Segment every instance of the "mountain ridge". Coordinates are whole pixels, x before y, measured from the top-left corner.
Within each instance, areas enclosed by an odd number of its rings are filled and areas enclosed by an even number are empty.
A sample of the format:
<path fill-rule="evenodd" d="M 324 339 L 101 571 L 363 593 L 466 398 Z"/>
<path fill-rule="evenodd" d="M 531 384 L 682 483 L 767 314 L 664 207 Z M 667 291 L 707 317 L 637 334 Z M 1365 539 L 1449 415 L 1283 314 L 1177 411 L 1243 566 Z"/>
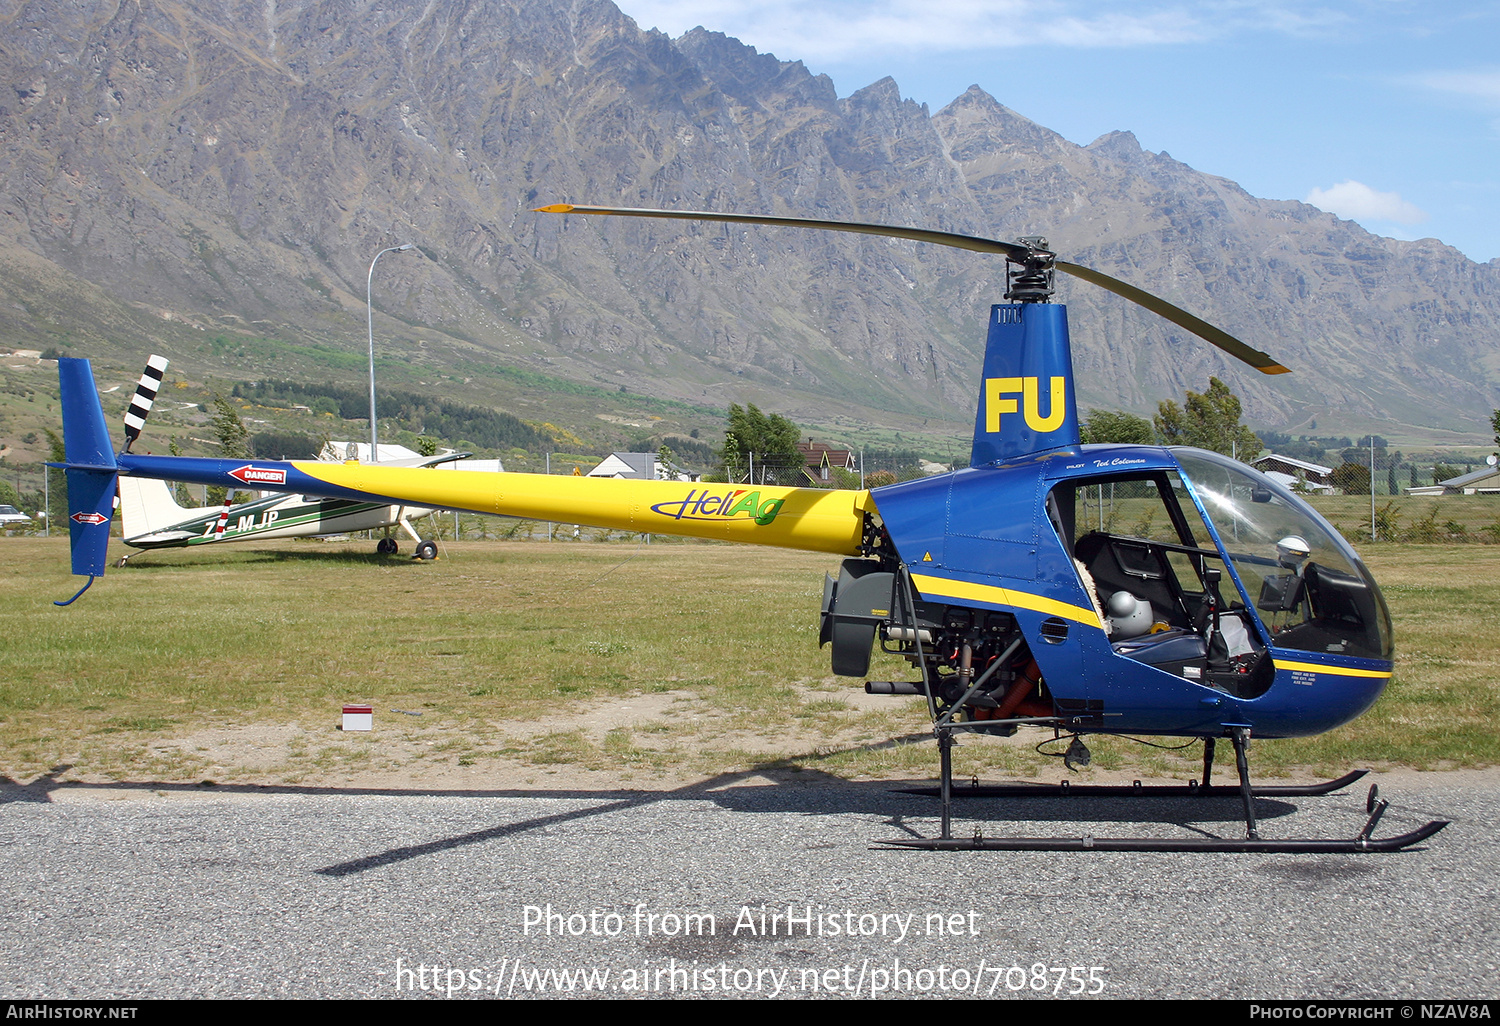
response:
<path fill-rule="evenodd" d="M 404 0 L 306 0 L 300 3 L 146 0 L 128 5 L 22 0 L 0 12 L 0 66 L 11 89 L 0 97 L 0 332 L 36 346 L 63 343 L 84 354 L 177 347 L 185 363 L 236 372 L 206 341 L 241 334 L 362 347 L 366 262 L 382 247 L 412 240 L 422 252 L 381 261 L 374 290 L 381 343 L 411 366 L 436 372 L 460 360 L 500 361 L 558 376 L 713 406 L 750 400 L 800 416 L 888 409 L 960 424 L 971 419 L 987 308 L 1003 294 L 1003 262 L 897 240 L 731 226 L 531 214 L 551 201 L 730 210 L 916 225 L 989 237 L 1046 236 L 1062 255 L 1164 296 L 1277 357 L 1298 372 L 1269 383 L 1152 316 L 1082 283 L 1059 282 L 1071 310 L 1081 404 L 1145 411 L 1216 374 L 1234 385 L 1254 422 L 1291 431 L 1313 420 L 1480 427 L 1500 397 L 1500 262 L 1479 265 L 1439 242 L 1384 240 L 1303 203 L 1257 199 L 1228 179 L 1201 173 L 1117 130 L 1079 147 L 974 86 L 933 114 L 886 78 L 839 99 L 828 77 L 700 26 L 676 40 L 640 28 L 608 0 L 457 0 L 441 9 Z"/>

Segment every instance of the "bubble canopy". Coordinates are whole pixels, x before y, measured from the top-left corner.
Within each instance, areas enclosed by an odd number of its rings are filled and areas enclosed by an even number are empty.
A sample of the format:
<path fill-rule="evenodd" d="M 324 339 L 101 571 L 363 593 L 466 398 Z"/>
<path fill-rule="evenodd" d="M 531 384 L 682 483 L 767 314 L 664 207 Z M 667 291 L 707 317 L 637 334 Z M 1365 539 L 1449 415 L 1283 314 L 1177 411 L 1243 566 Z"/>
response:
<path fill-rule="evenodd" d="M 1350 545 L 1305 500 L 1260 472 L 1219 454 L 1199 449 L 1173 448 L 1174 455 L 1189 486 L 1189 497 L 1211 526 L 1237 580 L 1245 604 L 1255 609 L 1276 648 L 1389 660 L 1394 652 L 1389 612 L 1374 579 Z"/>

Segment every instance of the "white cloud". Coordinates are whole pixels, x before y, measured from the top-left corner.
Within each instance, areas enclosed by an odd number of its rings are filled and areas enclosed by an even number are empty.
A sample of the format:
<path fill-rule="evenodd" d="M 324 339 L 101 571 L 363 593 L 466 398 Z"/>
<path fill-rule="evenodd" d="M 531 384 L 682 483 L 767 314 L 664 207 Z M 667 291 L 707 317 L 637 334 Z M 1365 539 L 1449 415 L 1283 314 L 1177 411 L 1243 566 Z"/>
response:
<path fill-rule="evenodd" d="M 1313 188 L 1305 198 L 1306 203 L 1350 220 L 1369 220 L 1411 225 L 1426 221 L 1430 215 L 1394 192 L 1380 192 L 1360 182 L 1347 180 L 1327 189 Z"/>
<path fill-rule="evenodd" d="M 1422 85 L 1435 90 L 1453 93 L 1479 100 L 1486 105 L 1500 107 L 1500 69 L 1462 72 L 1436 72 L 1418 76 L 1413 79 Z"/>
<path fill-rule="evenodd" d="M 1484 69 L 1482 70 L 1433 72 L 1424 74 L 1407 76 L 1399 81 L 1458 97 L 1469 102 L 1468 107 L 1491 112 L 1500 110 L 1500 69 Z M 1500 136 L 1500 119 L 1492 119 L 1489 126 L 1495 135 Z"/>

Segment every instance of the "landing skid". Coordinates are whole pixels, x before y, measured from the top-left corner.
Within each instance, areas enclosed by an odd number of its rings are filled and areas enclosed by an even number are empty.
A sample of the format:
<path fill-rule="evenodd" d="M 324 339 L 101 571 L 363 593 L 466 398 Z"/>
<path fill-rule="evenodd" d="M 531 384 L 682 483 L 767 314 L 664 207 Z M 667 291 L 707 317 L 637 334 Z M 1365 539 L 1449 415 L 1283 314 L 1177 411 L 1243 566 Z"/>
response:
<path fill-rule="evenodd" d="M 1056 785 L 1042 784 L 1022 784 L 955 786 L 952 792 L 953 798 L 990 797 L 1233 797 L 1241 793 L 1237 786 L 1203 785 L 1194 780 L 1185 785 L 1144 785 L 1139 780 L 1129 785 L 1077 785 L 1065 780 Z M 1252 792 L 1255 797 L 1298 797 L 1327 795 L 1351 785 L 1365 776 L 1369 770 L 1356 770 L 1336 779 L 1308 785 L 1253 786 Z M 900 789 L 895 793 L 940 797 L 940 787 Z"/>
<path fill-rule="evenodd" d="M 1363 835 L 1351 840 L 1327 839 L 1177 839 L 1096 837 L 1056 838 L 1035 837 L 987 838 L 980 834 L 968 839 L 893 839 L 876 842 L 886 847 L 942 851 L 978 850 L 1002 851 L 1206 852 L 1315 854 L 1392 852 L 1411 846 L 1432 836 L 1448 825 L 1446 821 L 1433 821 L 1416 830 L 1389 838 L 1372 839 Z"/>
<path fill-rule="evenodd" d="M 886 848 L 944 851 L 1075 851 L 1285 853 L 1300 854 L 1389 852 L 1403 849 L 1432 837 L 1448 825 L 1448 821 L 1432 821 L 1413 831 L 1380 840 L 1370 837 L 1389 806 L 1372 784 L 1366 801 L 1367 823 L 1354 839 L 1261 839 L 1253 801 L 1256 797 L 1322 796 L 1358 781 L 1367 771 L 1356 771 L 1336 780 L 1305 786 L 1251 788 L 1247 755 L 1249 731 L 1242 727 L 1230 728 L 1229 735 L 1234 746 L 1239 780 L 1238 788 L 1209 785 L 1215 738 L 1205 739 L 1204 785 L 1194 782 L 1188 786 L 1098 785 L 1006 785 L 994 787 L 971 787 L 955 792 L 952 781 L 953 730 L 945 724 L 937 729 L 941 768 L 940 787 L 906 792 L 939 796 L 943 802 L 940 838 L 895 838 L 876 842 Z M 1214 838 L 1029 837 L 987 838 L 978 829 L 971 838 L 953 838 L 950 803 L 954 796 L 1034 797 L 1087 796 L 1216 797 L 1241 796 L 1247 832 L 1244 839 Z"/>

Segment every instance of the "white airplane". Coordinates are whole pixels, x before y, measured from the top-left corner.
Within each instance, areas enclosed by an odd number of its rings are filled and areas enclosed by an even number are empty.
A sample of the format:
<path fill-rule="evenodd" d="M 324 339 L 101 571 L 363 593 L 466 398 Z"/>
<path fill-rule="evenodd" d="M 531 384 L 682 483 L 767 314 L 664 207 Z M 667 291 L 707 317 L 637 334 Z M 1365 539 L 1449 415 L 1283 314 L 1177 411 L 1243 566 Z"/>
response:
<path fill-rule="evenodd" d="M 191 508 L 178 505 L 165 481 L 121 476 L 119 493 L 124 543 L 138 549 L 178 547 L 238 541 L 335 535 L 399 526 L 416 544 L 414 559 L 435 559 L 437 544 L 420 536 L 410 523 L 435 513 L 434 508 L 386 504 L 281 493 L 266 493 L 251 502 Z M 450 452 L 436 456 L 380 464 L 395 467 L 420 467 L 464 459 L 469 454 Z M 395 537 L 385 536 L 378 541 L 376 552 L 395 555 L 400 549 Z M 128 554 L 115 565 L 124 567 Z"/>
<path fill-rule="evenodd" d="M 179 505 L 166 481 L 122 476 L 117 489 L 125 544 L 143 550 L 239 541 L 339 535 L 351 532 L 399 527 L 415 541 L 414 559 L 435 559 L 438 552 L 434 541 L 422 538 L 410 523 L 437 512 L 433 508 L 262 491 L 259 498 L 245 503 L 192 507 Z M 142 430 L 167 365 L 166 359 L 152 356 L 125 418 L 128 450 Z M 433 456 L 421 456 L 403 448 L 380 445 L 381 455 L 388 457 L 394 449 L 405 455 L 380 460 L 381 467 L 429 467 L 466 460 L 473 454 L 448 450 Z M 319 458 L 327 462 L 347 462 L 341 455 L 360 456 L 367 449 L 347 443 L 330 443 Z M 376 552 L 393 556 L 400 550 L 396 538 L 388 535 L 378 540 Z M 249 460 L 239 473 L 228 472 L 252 488 L 258 484 Z M 131 553 L 121 558 L 116 565 L 124 567 Z"/>

